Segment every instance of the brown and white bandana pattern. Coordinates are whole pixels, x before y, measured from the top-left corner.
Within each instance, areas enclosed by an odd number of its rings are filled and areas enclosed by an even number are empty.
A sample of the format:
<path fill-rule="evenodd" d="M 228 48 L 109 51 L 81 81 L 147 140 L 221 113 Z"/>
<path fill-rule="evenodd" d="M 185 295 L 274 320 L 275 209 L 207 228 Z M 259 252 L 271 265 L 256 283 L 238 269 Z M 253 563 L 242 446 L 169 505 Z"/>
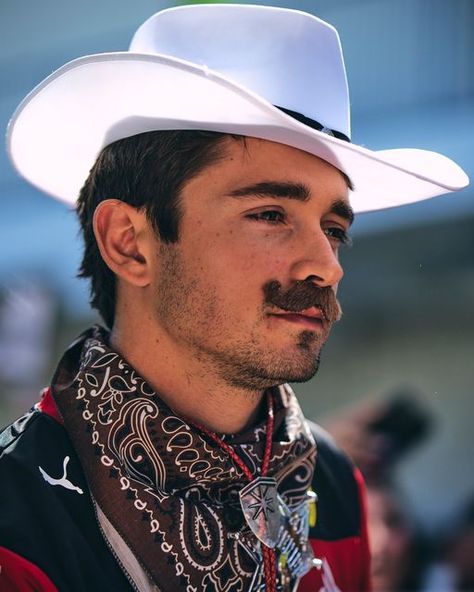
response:
<path fill-rule="evenodd" d="M 74 446 L 81 460 L 92 494 L 102 511 L 128 545 L 160 590 L 241 592 L 261 590 L 263 583 L 261 545 L 245 523 L 237 494 L 249 482 L 226 453 L 175 414 L 125 360 L 108 346 L 108 333 L 100 327 L 92 327 L 66 353 L 56 372 L 52 392 Z M 269 474 L 276 479 L 280 496 L 290 509 L 299 506 L 305 499 L 313 474 L 315 459 L 315 444 L 290 387 L 275 389 L 275 424 Z M 264 450 L 265 421 L 240 435 L 225 438 L 254 474 L 258 475 Z M 279 590 L 291 590 L 296 578 L 285 567 L 279 570 Z"/>

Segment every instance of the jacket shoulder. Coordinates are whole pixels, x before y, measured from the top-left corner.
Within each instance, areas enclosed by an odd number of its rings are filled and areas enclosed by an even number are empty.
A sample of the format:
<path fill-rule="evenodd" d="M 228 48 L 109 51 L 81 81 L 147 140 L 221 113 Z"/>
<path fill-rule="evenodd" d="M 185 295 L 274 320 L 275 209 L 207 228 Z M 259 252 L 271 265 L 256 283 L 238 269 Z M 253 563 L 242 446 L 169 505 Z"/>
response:
<path fill-rule="evenodd" d="M 317 445 L 317 455 L 312 487 L 317 495 L 318 519 L 315 527 L 311 528 L 310 537 L 326 540 L 333 540 L 360 535 L 361 515 L 361 507 L 358 482 L 355 475 L 355 467 L 348 457 L 337 445 L 331 436 L 320 426 L 314 422 L 308 421 L 309 426 Z"/>

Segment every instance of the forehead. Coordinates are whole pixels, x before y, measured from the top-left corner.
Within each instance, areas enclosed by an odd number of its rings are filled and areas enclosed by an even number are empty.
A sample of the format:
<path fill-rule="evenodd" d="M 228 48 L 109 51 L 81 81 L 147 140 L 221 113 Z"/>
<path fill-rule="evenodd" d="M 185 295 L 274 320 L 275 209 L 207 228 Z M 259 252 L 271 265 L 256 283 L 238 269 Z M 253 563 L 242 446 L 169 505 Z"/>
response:
<path fill-rule="evenodd" d="M 252 193 L 271 195 L 270 187 L 278 189 L 274 197 L 288 197 L 304 202 L 320 201 L 323 206 L 325 202 L 332 203 L 336 201 L 349 204 L 348 196 L 350 183 L 345 175 L 329 163 L 307 152 L 282 144 L 250 137 L 229 137 L 223 139 L 219 159 L 208 166 L 192 179 L 184 186 L 194 190 L 215 189 L 223 194 L 244 197 L 251 194 L 251 188 L 266 187 L 265 191 Z"/>

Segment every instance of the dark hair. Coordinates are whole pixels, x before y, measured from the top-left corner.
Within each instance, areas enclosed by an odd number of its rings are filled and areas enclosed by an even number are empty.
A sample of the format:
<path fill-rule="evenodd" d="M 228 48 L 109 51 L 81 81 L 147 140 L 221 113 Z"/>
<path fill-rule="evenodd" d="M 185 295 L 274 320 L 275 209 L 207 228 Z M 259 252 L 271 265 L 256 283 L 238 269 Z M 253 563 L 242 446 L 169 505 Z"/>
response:
<path fill-rule="evenodd" d="M 109 198 L 119 199 L 136 208 L 145 210 L 147 216 L 161 240 L 171 243 L 179 239 L 180 205 L 180 192 L 184 184 L 206 167 L 218 161 L 222 154 L 222 142 L 231 135 L 206 131 L 167 131 L 152 131 L 119 140 L 105 147 L 99 155 L 79 195 L 77 210 L 84 242 L 84 252 L 78 276 L 91 279 L 90 291 L 92 307 L 97 309 L 108 327 L 112 327 L 115 314 L 115 275 L 102 259 L 93 231 L 93 218 L 96 207 L 102 201 Z"/>

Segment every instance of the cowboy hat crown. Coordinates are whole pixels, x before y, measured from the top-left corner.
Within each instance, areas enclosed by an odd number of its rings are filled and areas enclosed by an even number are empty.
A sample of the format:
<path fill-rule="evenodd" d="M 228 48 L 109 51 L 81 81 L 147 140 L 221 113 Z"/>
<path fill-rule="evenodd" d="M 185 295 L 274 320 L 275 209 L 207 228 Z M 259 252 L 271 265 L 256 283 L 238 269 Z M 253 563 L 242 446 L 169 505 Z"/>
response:
<path fill-rule="evenodd" d="M 224 5 L 200 5 L 174 8 L 157 13 L 147 20 L 135 33 L 130 46 L 130 52 L 171 55 L 213 70 L 245 87 L 273 104 L 320 122 L 328 129 L 335 129 L 350 137 L 350 116 L 347 80 L 339 37 L 334 27 L 316 17 L 303 12 L 266 6 Z M 232 30 L 222 26 L 223 22 L 232 23 Z M 290 28 L 287 21 L 289 14 L 292 22 Z"/>

